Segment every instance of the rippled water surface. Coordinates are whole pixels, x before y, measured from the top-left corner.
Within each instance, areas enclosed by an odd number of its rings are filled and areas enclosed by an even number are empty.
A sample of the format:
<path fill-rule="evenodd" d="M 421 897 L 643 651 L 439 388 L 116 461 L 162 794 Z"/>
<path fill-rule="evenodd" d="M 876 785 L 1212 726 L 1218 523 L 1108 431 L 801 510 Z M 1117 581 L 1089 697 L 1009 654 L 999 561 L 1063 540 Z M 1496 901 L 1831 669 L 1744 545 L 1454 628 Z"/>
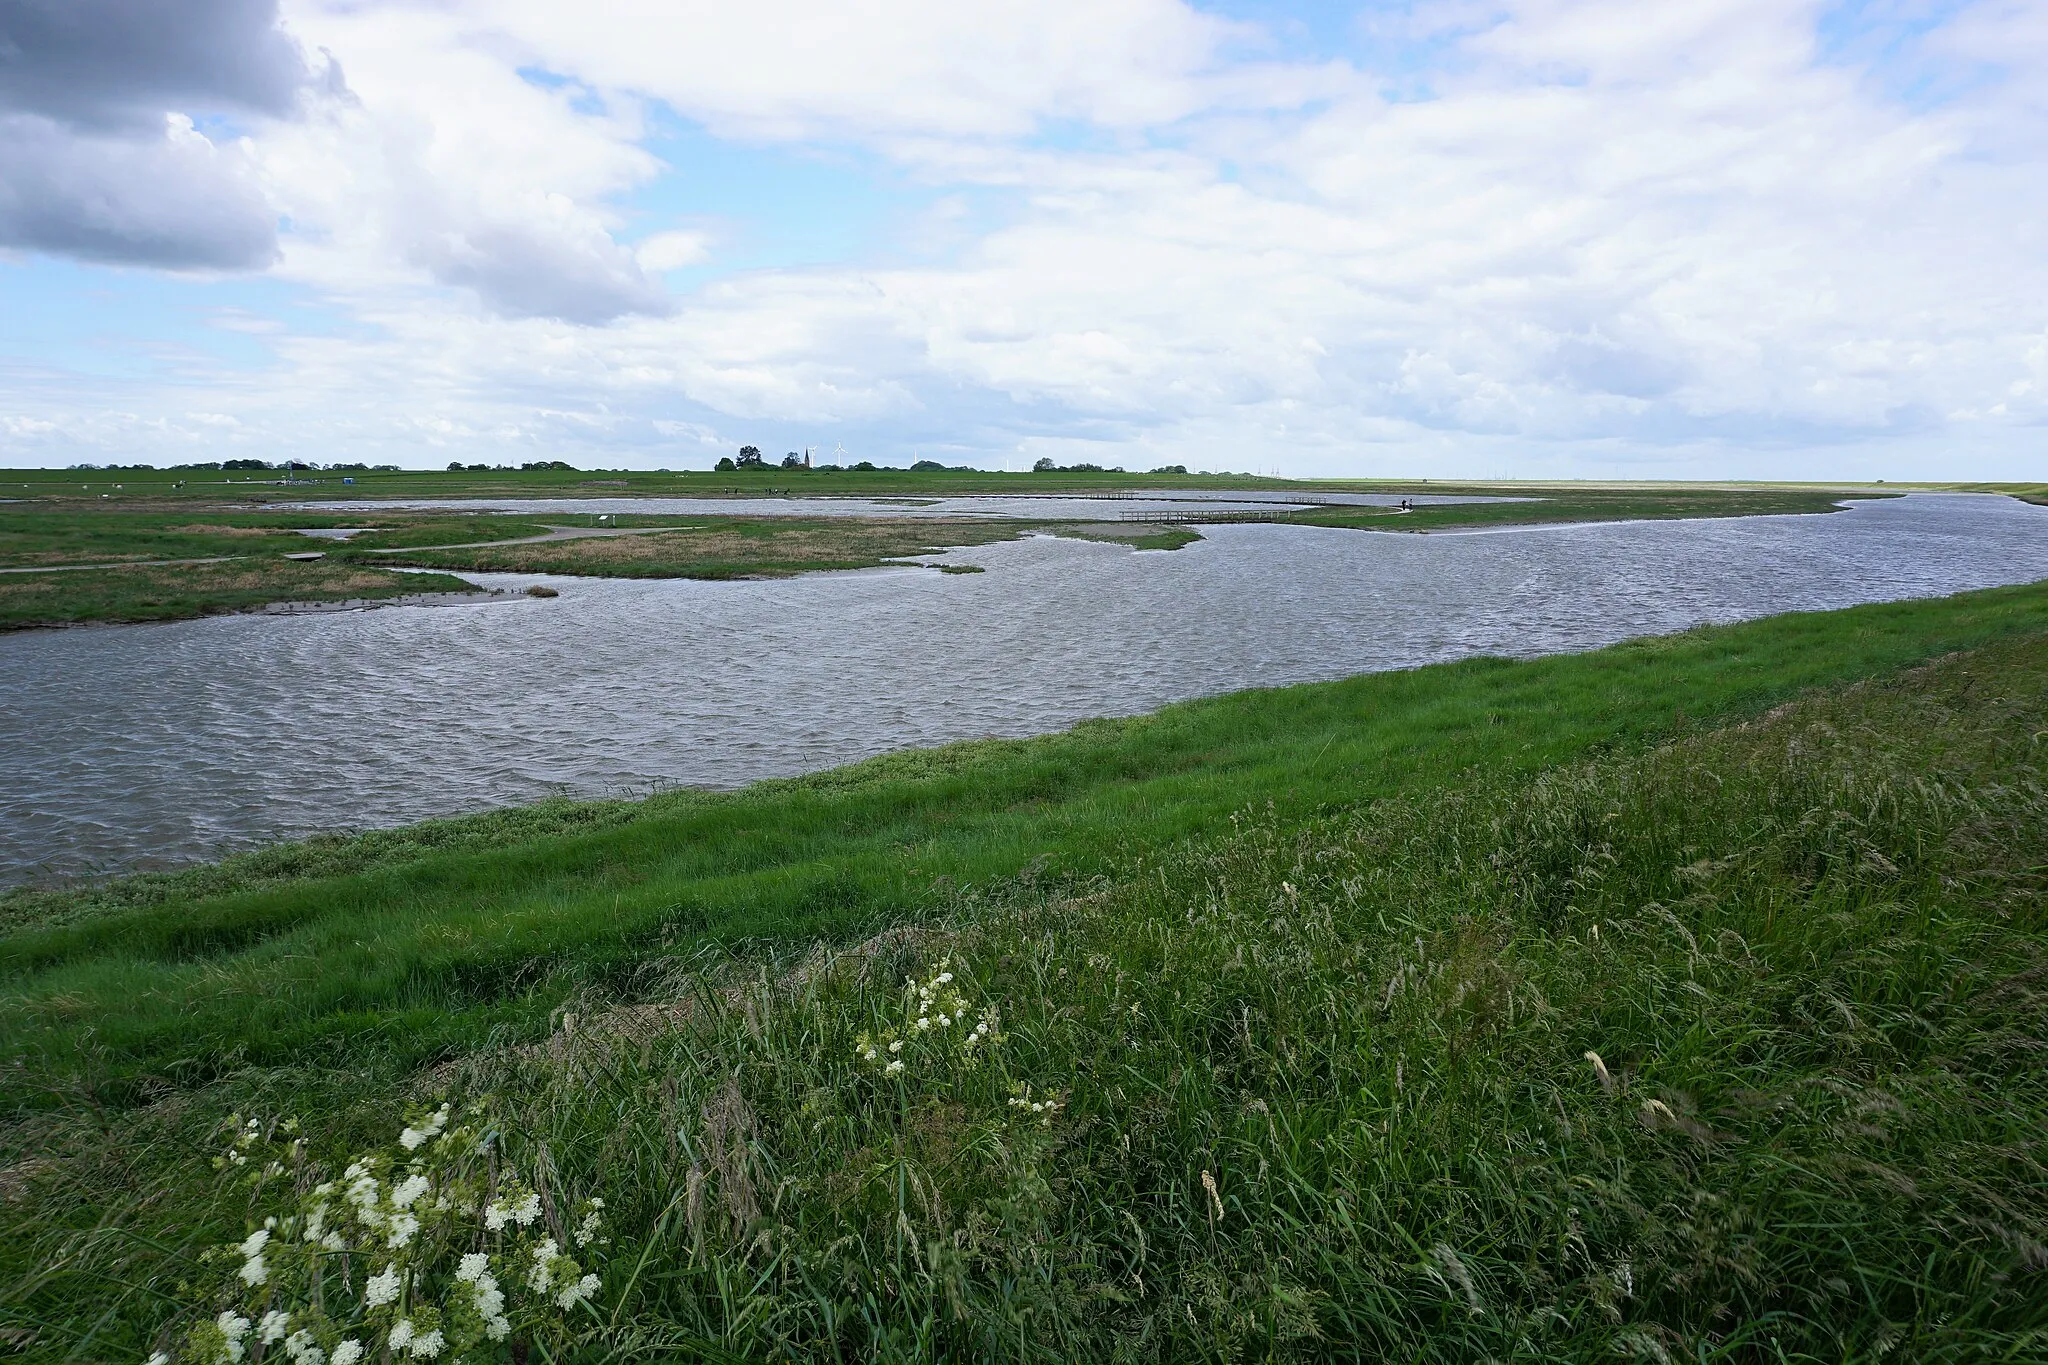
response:
<path fill-rule="evenodd" d="M 571 513 L 670 516 L 834 517 L 973 518 L 1048 520 L 1105 519 L 1132 512 L 1197 510 L 1188 505 L 1200 503 L 1202 511 L 1260 511 L 1309 505 L 1392 506 L 1404 499 L 1422 505 L 1532 501 L 1517 497 L 1335 493 L 1309 493 L 1300 500 L 1219 490 L 1164 490 L 1143 496 L 1122 493 L 1082 496 L 968 495 L 948 497 L 560 497 L 393 500 L 337 500 L 305 503 L 308 508 L 359 513 L 390 509 L 541 515 Z"/>
<path fill-rule="evenodd" d="M 1695 624 L 2048 578 L 2048 510 L 1997 497 L 1915 496 L 1822 516 L 1600 525 L 1420 536 L 1272 525 L 1210 526 L 1206 541 L 1169 553 L 1042 537 L 954 552 L 987 572 L 969 576 L 900 569 L 753 582 L 632 581 L 476 574 L 496 586 L 550 582 L 560 598 L 0 635 L 0 882 L 43 874 L 173 863 L 290 832 L 393 824 L 567 792 L 599 795 L 674 783 L 723 787 L 825 767 L 891 749 L 971 737 L 1043 733 L 1091 716 L 1147 711 L 1173 699 L 1490 653 L 1526 655 L 1573 650 Z"/>

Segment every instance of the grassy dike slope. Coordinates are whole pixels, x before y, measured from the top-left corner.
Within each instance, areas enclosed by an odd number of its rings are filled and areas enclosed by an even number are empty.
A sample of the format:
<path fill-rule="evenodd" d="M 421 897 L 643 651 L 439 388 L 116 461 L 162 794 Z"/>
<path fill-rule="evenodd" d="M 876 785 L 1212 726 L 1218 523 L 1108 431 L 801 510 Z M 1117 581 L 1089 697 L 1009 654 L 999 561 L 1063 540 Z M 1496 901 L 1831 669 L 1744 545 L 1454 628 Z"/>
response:
<path fill-rule="evenodd" d="M 593 817 L 604 826 L 436 853 L 431 846 L 351 873 L 346 853 L 324 852 L 328 876 L 236 883 L 198 876 L 191 896 L 176 877 L 142 882 L 129 906 L 115 887 L 100 914 L 76 914 L 76 897 L 33 898 L 12 917 L 74 922 L 24 925 L 0 938 L 10 1107 L 35 1106 L 40 1095 L 82 1085 L 110 1101 L 192 1083 L 235 1065 L 378 1059 L 399 1070 L 544 1024 L 561 999 L 592 986 L 629 992 L 639 964 L 699 938 L 803 940 L 852 935 L 942 904 L 954 888 L 1011 877 L 1028 865 L 1069 878 L 1091 876 L 1255 807 L 1287 819 L 1456 782 L 1469 769 L 1530 771 L 1718 717 L 1755 712 L 1808 688 L 1839 684 L 2012 633 L 2048 628 L 2048 587 L 2036 586 L 1708 628 L 1573 656 L 1519 662 L 1487 659 L 1191 702 L 1136 719 L 1090 722 L 1062 735 L 911 752 L 729 794 L 682 793 Z M 365 856 L 394 845 L 370 836 Z"/>
<path fill-rule="evenodd" d="M 726 795 L 520 813 L 304 848 L 82 894 L 17 898 L 4 948 L 9 1096 L 0 1314 L 49 1358 L 135 1358 L 177 1308 L 195 1247 L 241 1237 L 258 1209 L 205 1174 L 203 1133 L 233 1104 L 308 1118 L 324 1162 L 392 1127 L 402 1095 L 494 1095 L 511 1149 L 563 1208 L 602 1193 L 616 1232 L 586 1359 L 1107 1359 L 2036 1359 L 2048 1337 L 2048 1080 L 2042 867 L 2048 862 L 2048 584 L 1707 629 L 1566 658 L 1466 663 L 1216 699 L 1034 741 L 953 746 Z M 861 1063 L 855 1038 L 902 1022 L 900 982 L 948 955 L 1009 1036 L 977 1063 L 914 1036 L 901 1076 Z M 565 1002 L 587 1021 L 543 1048 L 487 1046 L 536 1039 Z"/>

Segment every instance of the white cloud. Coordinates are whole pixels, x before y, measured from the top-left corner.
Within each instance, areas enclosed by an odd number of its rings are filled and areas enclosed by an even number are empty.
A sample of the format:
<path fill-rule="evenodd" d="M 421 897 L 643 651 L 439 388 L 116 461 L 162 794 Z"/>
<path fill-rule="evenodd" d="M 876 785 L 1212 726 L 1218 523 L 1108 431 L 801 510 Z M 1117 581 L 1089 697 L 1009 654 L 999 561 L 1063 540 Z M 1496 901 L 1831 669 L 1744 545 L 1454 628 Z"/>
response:
<path fill-rule="evenodd" d="M 709 0 L 617 0 L 607 5 L 572 7 L 546 0 L 476 0 L 464 8 L 471 22 L 515 43 L 523 60 L 609 88 L 642 92 L 718 129 L 758 137 L 854 139 L 890 134 L 926 134 L 943 138 L 1019 136 L 1049 117 L 1135 130 L 1183 117 L 1203 107 L 1205 75 L 1215 75 L 1225 45 L 1248 32 L 1171 0 L 1091 0 L 1087 3 L 995 0 L 964 6 L 915 0 L 762 0 L 741 6 Z"/>
<path fill-rule="evenodd" d="M 700 264 L 710 258 L 710 242 L 707 234 L 695 231 L 668 231 L 655 234 L 641 241 L 635 248 L 636 259 L 643 270 L 658 273 Z"/>
<path fill-rule="evenodd" d="M 1438 43 L 1423 72 L 1259 58 L 1257 34 L 1164 0 L 942 6 L 865 0 L 852 4 L 303 4 L 286 16 L 300 42 L 336 54 L 349 89 L 257 134 L 251 154 L 289 227 L 279 273 L 321 290 L 371 330 L 280 341 L 286 383 L 223 380 L 203 405 L 243 420 L 237 440 L 378 450 L 519 447 L 655 464 L 759 433 L 760 443 L 894 442 L 1021 464 L 1039 452 L 1125 464 L 1434 472 L 1955 473 L 2017 469 L 2048 424 L 2048 266 L 2029 227 L 2047 207 L 2048 25 L 2033 6 L 1973 5 L 1915 49 L 1914 60 L 1969 73 L 1932 106 L 1901 100 L 1879 70 L 1819 50 L 1817 3 L 1721 0 L 1653 7 L 1589 0 L 1415 6 L 1364 30 L 1406 59 Z M 721 242 L 686 222 L 627 219 L 621 197 L 665 173 L 645 147 L 656 104 L 735 137 L 865 146 L 939 198 L 905 240 L 929 258 L 732 272 L 680 301 L 664 293 L 663 272 L 720 263 Z M 995 223 L 976 227 L 967 195 L 1002 193 Z M 200 397 L 163 397 L 181 415 Z"/>

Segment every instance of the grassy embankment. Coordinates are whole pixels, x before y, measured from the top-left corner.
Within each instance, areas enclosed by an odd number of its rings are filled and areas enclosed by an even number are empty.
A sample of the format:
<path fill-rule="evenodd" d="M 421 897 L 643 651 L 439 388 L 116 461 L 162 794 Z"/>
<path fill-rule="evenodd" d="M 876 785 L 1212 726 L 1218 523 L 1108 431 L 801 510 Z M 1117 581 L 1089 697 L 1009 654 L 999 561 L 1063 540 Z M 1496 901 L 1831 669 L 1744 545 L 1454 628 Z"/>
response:
<path fill-rule="evenodd" d="M 241 1237 L 249 1206 L 205 1169 L 208 1129 L 234 1107 L 315 1120 L 321 1161 L 385 1134 L 404 1095 L 493 1095 L 514 1147 L 561 1205 L 601 1192 L 615 1233 L 591 1355 L 986 1359 L 1431 1358 L 2026 1359 L 2048 1338 L 2048 1100 L 2043 875 L 2048 846 L 2048 588 L 2038 586 L 1704 630 L 1565 659 L 1468 663 L 1204 701 L 1036 741 L 959 745 L 732 794 L 534 810 L 273 850 L 214 867 L 8 900 L 4 1318 L 49 1358 L 139 1356 L 199 1245 Z M 1008 1037 L 978 1066 L 916 1036 L 899 1077 L 860 1064 L 854 1037 L 901 1020 L 900 982 L 947 955 Z M 1805 690 L 1875 680 L 1727 728 Z M 535 1050 L 566 1007 L 586 1022 Z M 1051 1116 L 1008 1103 L 1024 1085 Z"/>
<path fill-rule="evenodd" d="M 0 630 L 94 622 L 184 619 L 284 602 L 323 602 L 386 598 L 419 593 L 473 591 L 471 584 L 439 574 L 403 574 L 372 565 L 343 563 L 333 558 L 301 562 L 283 556 L 329 549 L 329 544 L 297 534 L 298 528 L 347 526 L 349 518 L 321 514 L 263 513 L 166 503 L 55 501 L 0 505 L 0 569 L 36 571 L 0 573 Z M 62 567 L 106 564 L 112 568 Z"/>
<path fill-rule="evenodd" d="M 2048 505 L 2048 484 L 2020 485 L 2016 484 L 1955 485 L 1957 491 L 2001 493 L 2035 505 Z"/>

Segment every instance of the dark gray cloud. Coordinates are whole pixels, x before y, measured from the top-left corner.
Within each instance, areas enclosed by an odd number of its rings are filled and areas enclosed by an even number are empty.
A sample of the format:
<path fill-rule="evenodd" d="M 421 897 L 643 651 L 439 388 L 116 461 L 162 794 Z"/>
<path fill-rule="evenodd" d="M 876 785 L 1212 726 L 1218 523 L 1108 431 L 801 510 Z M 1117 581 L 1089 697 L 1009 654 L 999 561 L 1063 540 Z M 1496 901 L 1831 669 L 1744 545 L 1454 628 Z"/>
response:
<path fill-rule="evenodd" d="M 277 254 L 275 217 L 238 155 L 220 150 L 167 115 L 286 117 L 315 78 L 296 43 L 278 27 L 277 0 L 0 0 L 0 245 L 80 258 L 170 268 L 253 268 L 269 263 Z M 324 80 L 339 82 L 330 63 Z"/>
<path fill-rule="evenodd" d="M 194 134 L 159 129 L 154 139 L 83 135 L 34 115 L 0 116 L 0 245 L 93 260 L 171 268 L 246 269 L 268 264 L 276 255 L 275 220 L 261 193 L 234 153 L 221 151 Z"/>
<path fill-rule="evenodd" d="M 277 0 L 0 0 L 0 106 L 95 130 L 153 129 L 165 111 L 246 111 L 276 116 L 288 113 L 311 75 L 298 45 L 278 27 Z"/>

